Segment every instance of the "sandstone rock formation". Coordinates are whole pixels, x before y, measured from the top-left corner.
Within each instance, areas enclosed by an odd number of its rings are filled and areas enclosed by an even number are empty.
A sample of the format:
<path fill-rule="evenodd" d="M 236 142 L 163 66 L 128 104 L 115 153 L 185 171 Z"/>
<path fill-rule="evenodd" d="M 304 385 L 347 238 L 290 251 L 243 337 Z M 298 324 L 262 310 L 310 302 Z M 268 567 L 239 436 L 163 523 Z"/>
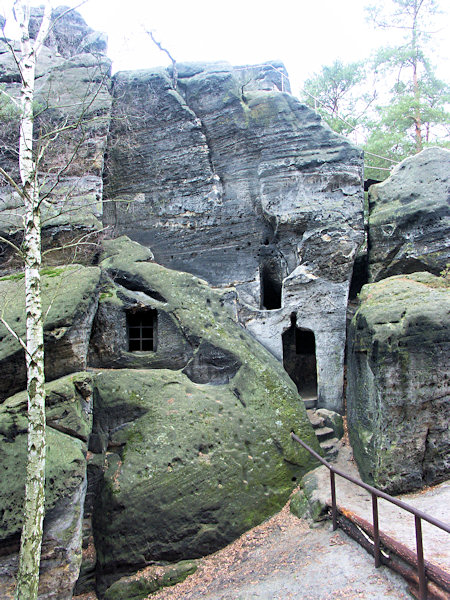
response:
<path fill-rule="evenodd" d="M 88 437 L 92 428 L 92 388 L 90 375 L 84 373 L 77 373 L 47 384 L 47 453 L 46 476 L 46 512 L 40 574 L 40 598 L 56 598 L 60 600 L 70 600 L 75 583 L 78 577 L 81 561 L 82 519 L 86 487 L 86 457 Z M 0 490 L 0 597 L 5 600 L 13 599 L 22 516 L 22 510 L 27 449 L 27 397 L 25 391 L 8 398 L 0 407 L 0 471 L 2 484 Z"/>
<path fill-rule="evenodd" d="M 43 311 L 46 316 L 44 330 L 46 380 L 50 381 L 69 373 L 84 370 L 87 365 L 87 357 L 91 327 L 97 306 L 100 269 L 96 267 L 84 267 L 79 264 L 65 267 L 53 267 L 42 270 L 42 284 L 44 292 Z M 26 387 L 26 374 L 24 353 L 17 340 L 10 335 L 0 323 L 0 369 L 2 373 L 2 381 L 0 387 L 0 401 Z M 0 301 L 3 317 L 23 339 L 25 335 L 25 289 L 23 273 L 0 278 Z"/>
<path fill-rule="evenodd" d="M 321 118 L 283 90 L 285 79 L 283 66 L 267 64 L 261 67 L 234 67 L 222 63 L 210 65 L 179 65 L 176 89 L 168 70 L 128 72 L 115 75 L 113 113 L 106 166 L 105 223 L 113 227 L 115 234 L 124 233 L 152 249 L 158 263 L 202 277 L 214 286 L 233 286 L 237 290 L 239 319 L 278 359 L 283 360 L 283 333 L 292 328 L 313 335 L 311 351 L 316 382 L 312 395 L 319 393 L 319 405 L 342 412 L 343 352 L 345 341 L 345 312 L 354 256 L 363 238 L 361 168 L 361 151 L 320 123 Z M 123 114 L 128 116 L 127 127 L 122 124 Z"/>
<path fill-rule="evenodd" d="M 377 281 L 396 274 L 426 271 L 438 275 L 450 264 L 450 151 L 442 148 L 429 148 L 416 155 L 406 159 L 395 168 L 390 177 L 381 183 L 370 187 L 369 195 L 370 211 L 369 220 L 369 281 Z"/>
<path fill-rule="evenodd" d="M 291 429 L 317 450 L 319 445 L 298 394 L 319 398 L 315 421 L 340 438 L 343 420 L 329 409 L 343 413 L 343 376 L 347 302 L 356 253 L 363 241 L 362 152 L 322 124 L 318 116 L 291 96 L 283 64 L 233 67 L 225 63 L 179 65 L 176 81 L 171 68 L 119 73 L 111 83 L 104 36 L 92 31 L 75 12 L 58 19 L 38 64 L 37 101 L 44 109 L 35 121 L 44 135 L 63 119 L 81 126 L 59 133 L 42 163 L 44 206 L 44 250 L 70 245 L 45 256 L 44 293 L 48 442 L 47 508 L 40 599 L 70 598 L 75 582 L 77 594 L 96 588 L 102 598 L 123 598 L 184 576 L 195 567 L 195 558 L 219 548 L 281 507 L 299 478 L 313 466 L 310 455 L 289 439 Z M 349 332 L 348 421 L 350 436 L 363 477 L 394 493 L 444 479 L 448 467 L 447 413 L 448 381 L 448 289 L 444 281 L 426 272 L 383 280 L 365 288 Z M 372 280 L 421 268 L 438 275 L 448 264 L 448 151 L 432 149 L 402 163 L 385 183 L 372 187 L 368 254 Z M 0 492 L 0 596 L 11 599 L 21 519 L 22 479 L 18 474 L 25 460 L 25 372 L 23 352 L 15 339 L 0 324 L 0 472 L 5 483 Z M 19 336 L 24 334 L 23 279 L 8 245 L 0 243 L 0 310 Z M 19 197 L 4 181 L 0 185 L 0 235 L 20 244 L 22 224 Z M 0 108 L 0 165 L 16 176 L 14 113 Z M 0 84 L 15 97 L 19 86 L 15 65 L 0 39 Z M 106 241 L 73 249 L 73 240 L 98 241 L 107 226 Z M 35 9 L 32 28 L 36 28 L 41 9 Z M 153 578 L 135 573 L 155 569 Z"/>
<path fill-rule="evenodd" d="M 42 193 L 49 193 L 44 212 L 44 249 L 67 244 L 99 230 L 101 218 L 112 236 L 125 233 L 153 250 L 156 260 L 167 267 L 188 271 L 219 287 L 234 286 L 238 294 L 239 321 L 292 371 L 302 371 L 303 362 L 283 344 L 283 334 L 292 330 L 292 336 L 312 336 L 309 355 L 311 381 L 297 380 L 299 391 L 319 397 L 319 405 L 342 412 L 342 395 L 346 300 L 356 251 L 363 238 L 361 172 L 362 152 L 321 124 L 319 117 L 291 96 L 284 66 L 278 63 L 249 67 L 232 67 L 226 63 L 178 65 L 178 77 L 175 83 L 170 69 L 121 73 L 114 77 L 114 106 L 112 118 L 108 59 L 104 56 L 105 40 L 86 26 L 79 16 L 71 13 L 58 20 L 38 63 L 37 102 L 46 107 L 37 118 L 37 126 L 47 133 L 65 117 L 73 124 L 82 116 L 82 126 L 59 134 L 40 166 L 47 177 Z M 0 234 L 14 242 L 22 242 L 20 200 L 8 184 L 0 187 Z M 0 81 L 14 97 L 18 94 L 18 73 L 4 45 L 0 47 Z M 16 144 L 12 116 L 1 129 L 6 141 L 0 160 L 8 172 L 17 175 L 17 165 L 10 151 Z M 7 244 L 0 245 L 3 257 L 0 273 L 10 273 L 19 266 Z M 86 244 L 77 249 L 76 262 L 89 263 L 98 248 Z M 48 254 L 48 265 L 71 259 L 72 248 Z M 33 24 L 38 22 L 41 8 L 35 10 Z"/>
<path fill-rule="evenodd" d="M 40 132 L 42 145 L 46 143 L 51 135 L 52 142 L 48 147 L 40 164 L 40 176 L 43 183 L 42 194 L 47 197 L 43 204 L 43 250 L 54 248 L 47 258 L 48 264 L 59 264 L 73 260 L 73 246 L 62 252 L 55 252 L 55 248 L 83 238 L 83 242 L 94 241 L 102 227 L 102 174 L 105 148 L 110 119 L 111 96 L 110 91 L 110 60 L 105 56 L 106 40 L 88 28 L 78 13 L 69 13 L 61 17 L 67 8 L 58 8 L 53 13 L 53 18 L 58 19 L 37 62 L 35 101 L 37 112 L 34 130 Z M 0 107 L 0 165 L 18 182 L 18 164 L 16 151 L 18 144 L 17 112 L 12 102 L 2 95 Z M 16 191 L 1 178 L 0 183 L 0 235 L 20 245 L 22 241 L 22 202 Z M 18 99 L 20 91 L 20 80 L 15 61 L 5 41 L 0 39 L 0 84 L 6 93 Z M 0 275 L 22 267 L 8 245 L 0 241 Z M 97 248 L 86 244 L 78 247 L 76 262 L 80 262 L 85 254 L 87 264 Z M 37 27 L 42 8 L 32 9 L 31 31 Z M 19 45 L 13 42 L 15 52 L 19 52 Z"/>
<path fill-rule="evenodd" d="M 448 281 L 425 272 L 388 278 L 377 283 L 364 286 L 361 296 L 361 303 L 352 321 L 349 333 L 347 406 L 348 428 L 355 456 L 362 476 L 380 488 L 393 493 L 408 491 L 441 481 L 448 477 L 450 462 L 449 414 L 450 376 L 448 359 L 450 348 L 450 297 Z"/>
<path fill-rule="evenodd" d="M 49 467 L 47 515 L 44 570 L 62 598 L 69 598 L 80 567 L 83 538 L 84 549 L 79 590 L 86 590 L 95 583 L 102 594 L 117 580 L 153 563 L 191 559 L 215 550 L 276 511 L 286 500 L 296 481 L 314 465 L 310 456 L 291 441 L 289 433 L 293 429 L 317 450 L 318 444 L 300 398 L 281 364 L 237 323 L 229 290 L 218 292 L 193 275 L 170 270 L 153 262 L 150 250 L 124 237 L 104 243 L 104 253 L 98 267 L 70 266 L 43 275 L 45 306 L 49 306 L 46 342 L 50 379 L 72 370 L 96 365 L 93 375 L 77 374 L 50 382 L 47 407 Z M 3 566 L 5 577 L 4 598 L 10 598 L 18 541 L 23 480 L 11 464 L 16 454 L 25 459 L 25 393 L 6 398 L 1 408 L 0 469 L 7 483 L 0 498 L 0 545 L 9 548 Z M 153 314 L 153 351 L 131 351 L 130 315 Z M 2 330 L 5 366 L 19 360 L 13 349 L 19 345 Z M 11 275 L 0 282 L 11 298 L 17 298 L 24 279 Z M 3 394 L 18 387 L 12 367 L 5 371 Z M 17 301 L 9 307 L 8 318 L 21 327 L 14 315 L 22 313 Z M 68 549 L 58 559 L 57 550 L 63 536 Z M 52 598 L 44 582 L 40 598 Z"/>

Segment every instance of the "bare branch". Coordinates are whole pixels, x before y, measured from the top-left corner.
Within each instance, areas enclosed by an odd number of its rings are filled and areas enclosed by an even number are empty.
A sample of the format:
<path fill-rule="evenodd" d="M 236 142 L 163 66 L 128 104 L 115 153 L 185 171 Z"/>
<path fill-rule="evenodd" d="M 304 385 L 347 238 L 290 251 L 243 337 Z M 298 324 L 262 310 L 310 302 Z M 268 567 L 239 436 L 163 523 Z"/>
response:
<path fill-rule="evenodd" d="M 6 238 L 5 238 L 2 236 L 0 236 L 0 242 L 2 242 L 8 245 L 13 248 L 18 255 L 23 259 L 24 259 L 24 257 L 23 253 L 18 246 L 17 246 L 12 242 Z"/>
<path fill-rule="evenodd" d="M 43 252 L 43 256 L 51 252 L 64 250 L 68 248 L 75 247 L 82 245 L 86 245 L 97 246 L 99 242 L 93 242 L 81 241 L 91 236 L 97 235 L 109 229 L 109 227 L 104 227 L 104 228 L 90 232 L 81 236 L 78 240 L 71 243 L 62 245 L 62 246 L 50 248 Z"/>
<path fill-rule="evenodd" d="M 51 6 L 49 0 L 46 0 L 44 7 L 44 11 L 41 24 L 36 38 L 33 47 L 37 58 L 47 37 L 50 29 L 51 19 Z"/>
<path fill-rule="evenodd" d="M 0 88 L 0 93 L 4 95 L 11 101 L 16 105 L 16 107 L 20 108 L 20 103 L 11 95 L 4 90 Z"/>
<path fill-rule="evenodd" d="M 153 31 L 146 30 L 146 32 L 150 37 L 154 43 L 160 50 L 166 54 L 172 63 L 172 83 L 175 90 L 177 87 L 178 73 L 176 65 L 176 60 L 172 56 L 168 50 L 161 45 L 161 43 L 156 40 L 154 36 Z"/>
<path fill-rule="evenodd" d="M 0 175 L 2 175 L 6 180 L 17 192 L 21 197 L 25 199 L 29 199 L 27 194 L 25 190 L 15 182 L 15 181 L 1 166 L 0 169 Z"/>
<path fill-rule="evenodd" d="M 20 336 L 17 335 L 15 331 L 11 328 L 5 319 L 1 316 L 0 317 L 0 321 L 11 335 L 17 340 L 20 345 L 29 356 L 30 356 L 25 343 Z"/>

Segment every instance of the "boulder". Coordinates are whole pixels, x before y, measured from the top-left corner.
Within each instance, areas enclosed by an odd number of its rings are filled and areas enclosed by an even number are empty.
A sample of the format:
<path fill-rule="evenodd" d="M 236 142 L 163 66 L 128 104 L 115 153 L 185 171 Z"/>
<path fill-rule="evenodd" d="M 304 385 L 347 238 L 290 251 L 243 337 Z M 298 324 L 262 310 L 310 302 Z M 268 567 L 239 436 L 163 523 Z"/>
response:
<path fill-rule="evenodd" d="M 364 480 L 391 493 L 401 493 L 439 482 L 447 477 L 450 464 L 450 441 L 448 433 L 450 381 L 448 356 L 450 348 L 450 297 L 448 281 L 425 272 L 392 277 L 363 287 L 360 297 L 360 305 L 350 325 L 348 342 L 347 397 L 348 429 L 356 461 Z"/>
<path fill-rule="evenodd" d="M 104 596 L 104 600 L 143 600 L 158 589 L 179 583 L 195 572 L 197 567 L 197 561 L 181 561 L 173 565 L 164 566 L 151 566 L 129 577 L 124 577 L 117 581 L 109 587 Z"/>
<path fill-rule="evenodd" d="M 192 559 L 217 550 L 272 514 L 286 501 L 295 483 L 314 463 L 310 455 L 290 439 L 290 431 L 294 430 L 317 450 L 318 444 L 296 389 L 278 361 L 236 323 L 233 312 L 225 306 L 224 297 L 230 292 L 219 293 L 193 275 L 174 271 L 149 261 L 148 250 L 121 237 L 105 243 L 106 254 L 99 265 L 110 278 L 109 292 L 102 301 L 117 306 L 116 322 L 123 320 L 119 343 L 112 344 L 119 351 L 115 369 L 99 369 L 96 378 L 96 397 L 94 427 L 90 447 L 93 452 L 105 454 L 106 470 L 96 498 L 93 520 L 99 571 L 100 590 L 105 590 L 117 579 L 155 562 Z M 126 347 L 125 315 L 132 301 L 157 312 L 158 344 L 153 352 L 130 352 Z M 165 351 L 159 339 L 159 328 L 170 320 L 173 340 L 171 346 L 185 348 L 185 354 L 171 370 L 159 368 Z M 220 355 L 228 357 L 219 373 L 214 361 Z M 101 341 L 94 324 L 93 341 L 100 347 Z M 126 358 L 132 369 L 116 368 Z M 211 365 L 206 369 L 195 370 L 205 362 Z M 203 357 L 196 364 L 194 357 L 201 352 Z M 183 361 L 192 367 L 183 369 Z"/>
<path fill-rule="evenodd" d="M 52 10 L 52 17 L 53 25 L 45 41 L 45 46 L 51 49 L 58 54 L 67 58 L 80 53 L 81 48 L 89 47 L 98 54 L 104 54 L 106 51 L 106 46 L 107 40 L 105 35 L 94 31 L 87 25 L 81 15 L 75 10 L 71 10 L 66 6 L 58 6 Z M 32 7 L 30 17 L 30 36 L 36 37 L 42 19 L 43 11 L 43 7 Z M 93 45 L 93 39 L 98 39 L 97 43 Z"/>
<path fill-rule="evenodd" d="M 81 560 L 81 526 L 86 487 L 86 461 L 87 441 L 92 425 L 92 381 L 87 373 L 77 373 L 47 384 L 47 422 L 46 445 L 47 451 L 46 474 L 46 509 L 42 550 L 39 595 L 39 600 L 70 600 L 75 583 L 78 577 Z M 2 485 L 0 491 L 0 596 L 5 600 L 14 599 L 14 587 L 18 561 L 18 550 L 22 519 L 27 448 L 27 397 L 24 391 L 7 399 L 0 407 L 0 469 Z"/>
<path fill-rule="evenodd" d="M 85 369 L 87 357 L 90 331 L 97 305 L 100 271 L 99 267 L 84 267 L 80 265 L 71 265 L 66 267 L 56 267 L 43 269 L 41 273 L 44 321 L 45 367 L 47 381 L 58 378 L 66 374 Z M 0 401 L 26 387 L 26 373 L 24 353 L 19 343 L 7 330 L 4 325 L 0 323 L 0 369 L 2 373 L 2 379 L 0 383 Z M 23 272 L 0 278 L 0 302 L 3 312 L 2 316 L 19 337 L 25 340 L 25 289 Z"/>
<path fill-rule="evenodd" d="M 406 159 L 396 166 L 390 177 L 381 183 L 370 187 L 369 194 L 369 235 L 368 239 L 369 281 L 374 282 L 393 275 L 425 271 L 438 275 L 447 267 L 450 261 L 450 151 L 442 148 L 429 148 L 416 155 Z"/>

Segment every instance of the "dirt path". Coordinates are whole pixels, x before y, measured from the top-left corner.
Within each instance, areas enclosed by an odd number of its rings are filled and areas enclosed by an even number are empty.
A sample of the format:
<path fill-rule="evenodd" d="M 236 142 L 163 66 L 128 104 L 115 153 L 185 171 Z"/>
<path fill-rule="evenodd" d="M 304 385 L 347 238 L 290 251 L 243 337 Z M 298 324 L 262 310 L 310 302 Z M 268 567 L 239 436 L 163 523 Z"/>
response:
<path fill-rule="evenodd" d="M 414 520 L 413 515 L 384 500 L 379 500 L 379 521 L 380 529 L 389 536 L 402 543 L 415 552 L 416 548 Z M 419 492 L 397 496 L 404 502 L 446 523 L 450 523 L 450 481 L 425 489 Z M 337 504 L 372 523 L 372 510 L 371 497 L 369 493 L 340 477 L 336 477 Z M 427 522 L 422 522 L 425 559 L 429 560 L 450 572 L 450 535 Z M 321 502 L 331 505 L 331 496 L 329 478 L 329 473 L 325 466 L 315 471 L 318 483 L 319 497 Z M 338 458 L 333 464 L 352 476 L 360 478 L 355 464 L 351 459 L 351 451 L 347 446 L 340 450 Z"/>
<path fill-rule="evenodd" d="M 329 522 L 312 529 L 306 521 L 294 517 L 287 506 L 271 519 L 242 536 L 235 542 L 217 553 L 202 560 L 196 573 L 185 581 L 171 588 L 166 588 L 150 596 L 148 600 L 287 600 L 291 599 L 314 600 L 410 600 L 411 596 L 407 592 L 405 582 L 385 568 L 374 569 L 372 557 L 341 532 L 331 532 Z"/>

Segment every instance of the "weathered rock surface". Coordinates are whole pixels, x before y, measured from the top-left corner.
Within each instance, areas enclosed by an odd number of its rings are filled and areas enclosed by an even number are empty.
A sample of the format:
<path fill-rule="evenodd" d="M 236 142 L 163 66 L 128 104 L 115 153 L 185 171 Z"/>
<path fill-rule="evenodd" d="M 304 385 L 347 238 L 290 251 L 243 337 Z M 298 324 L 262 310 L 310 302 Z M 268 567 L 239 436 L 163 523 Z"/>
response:
<path fill-rule="evenodd" d="M 181 561 L 173 565 L 164 566 L 151 566 L 129 577 L 123 577 L 112 585 L 107 591 L 104 597 L 105 600 L 143 600 L 150 594 L 163 587 L 174 585 L 184 580 L 188 576 L 194 573 L 197 567 L 197 561 Z"/>
<path fill-rule="evenodd" d="M 117 579 L 156 561 L 175 561 L 197 557 L 216 550 L 282 506 L 297 479 L 311 466 L 311 457 L 292 444 L 288 433 L 294 428 L 317 449 L 317 441 L 295 388 L 278 361 L 236 323 L 231 309 L 224 306 L 228 292 L 219 294 L 193 275 L 170 270 L 148 261 L 149 251 L 133 242 L 122 238 L 105 243 L 106 255 L 99 265 L 111 279 L 100 304 L 116 306 L 115 320 L 123 330 L 111 347 L 117 349 L 118 362 L 127 363 L 135 369 L 100 370 L 96 376 L 96 396 L 94 428 L 90 447 L 92 451 L 106 453 L 106 472 L 98 490 L 93 519 L 101 589 L 105 589 Z M 125 318 L 133 303 L 158 311 L 157 328 L 170 329 L 170 337 L 183 341 L 185 356 L 177 359 L 191 365 L 191 371 L 174 364 L 174 370 L 158 369 L 165 351 L 160 340 L 155 352 L 127 352 Z M 194 358 L 197 352 L 205 353 L 198 365 L 212 364 L 211 370 L 200 370 L 202 382 L 198 383 Z M 219 355 L 229 356 L 220 372 L 227 377 L 217 377 L 214 358 Z M 101 360 L 98 320 L 92 338 L 97 345 L 96 360 Z M 170 348 L 181 343 L 172 340 Z"/>
<path fill-rule="evenodd" d="M 438 275 L 450 264 L 450 151 L 442 148 L 429 148 L 416 155 L 406 159 L 395 168 L 391 176 L 381 183 L 371 187 L 369 193 L 370 210 L 369 221 L 369 271 L 370 281 L 377 281 L 393 275 L 425 271 Z"/>
<path fill-rule="evenodd" d="M 65 266 L 42 270 L 43 311 L 46 316 L 44 324 L 45 366 L 47 382 L 69 373 L 86 369 L 90 332 L 97 305 L 100 271 L 99 267 L 85 267 L 78 265 Z M 16 339 L 10 335 L 4 325 L 0 323 L 0 368 L 2 375 L 0 386 L 0 401 L 26 387 L 26 376 L 24 352 Z M 24 339 L 25 335 L 25 298 L 23 273 L 0 278 L 0 303 L 3 317 L 16 334 Z"/>
<path fill-rule="evenodd" d="M 74 266 L 47 270 L 43 276 L 45 327 L 49 379 L 76 369 L 94 366 L 93 387 L 95 397 L 92 434 L 90 407 L 91 388 L 84 375 L 69 376 L 48 383 L 47 409 L 49 457 L 61 446 L 54 468 L 50 457 L 48 480 L 50 487 L 46 525 L 49 540 L 44 553 L 56 596 L 43 584 L 42 598 L 64 598 L 81 572 L 77 591 L 91 590 L 95 580 L 101 594 L 117 580 L 150 565 L 195 558 L 218 549 L 283 505 L 296 481 L 313 465 L 310 455 L 292 443 L 289 434 L 292 429 L 318 450 L 318 443 L 296 389 L 279 362 L 236 322 L 235 293 L 228 289 L 219 292 L 191 274 L 174 271 L 153 263 L 150 250 L 124 237 L 106 242 L 99 267 Z M 25 392 L 7 398 L 12 390 L 26 385 L 18 343 L 3 330 L 1 364 L 3 401 L 1 416 L 5 478 L 0 503 L 5 524 L 0 533 L 3 545 L 17 546 L 23 478 L 10 465 L 20 446 L 24 462 L 26 433 Z M 0 283 L 6 320 L 23 335 L 23 277 L 19 275 L 3 278 Z M 155 344 L 152 351 L 130 351 L 128 317 L 152 311 Z M 10 589 L 16 558 L 11 550 L 4 566 L 6 588 Z M 85 477 L 87 441 L 89 482 Z M 58 543 L 66 549 L 58 558 Z"/>
<path fill-rule="evenodd" d="M 92 425 L 92 384 L 90 376 L 85 373 L 77 373 L 47 384 L 47 453 L 46 476 L 46 511 L 42 552 L 39 599 L 69 600 L 78 577 L 81 560 L 81 527 L 86 485 L 86 461 L 87 441 Z M 15 575 L 17 568 L 17 556 L 21 526 L 26 461 L 27 397 L 24 391 L 7 399 L 0 407 L 0 470 L 2 484 L 0 490 L 0 596 L 6 600 L 14 598 Z"/>
<path fill-rule="evenodd" d="M 363 238 L 361 169 L 361 152 L 321 123 L 319 117 L 283 90 L 283 66 L 235 67 L 222 63 L 210 65 L 180 65 L 176 90 L 169 71 L 161 70 L 119 73 L 115 78 L 113 119 L 105 171 L 105 224 L 151 248 L 158 263 L 195 274 L 218 286 L 234 286 L 238 294 L 240 321 L 281 361 L 283 357 L 282 333 L 290 327 L 293 312 L 298 326 L 313 331 L 316 336 L 319 405 L 342 411 L 343 355 L 346 303 L 354 256 Z M 129 117 L 126 128 L 121 122 L 122 115 Z"/>
<path fill-rule="evenodd" d="M 361 303 L 351 323 L 348 344 L 347 397 L 348 427 L 356 461 L 364 479 L 391 493 L 398 493 L 415 489 L 441 481 L 447 477 L 450 464 L 450 442 L 448 429 L 450 386 L 449 359 L 450 341 L 450 294 L 448 281 L 425 272 L 393 277 L 363 287 L 361 295 Z"/>
<path fill-rule="evenodd" d="M 88 27 L 84 20 L 78 12 L 73 10 L 69 10 L 67 6 L 59 6 L 52 10 L 52 19 L 54 23 L 45 41 L 44 45 L 65 58 L 69 58 L 74 55 L 79 54 L 81 50 L 95 54 L 105 54 L 107 46 L 107 39 L 105 34 L 97 32 Z M 37 33 L 43 15 L 43 11 L 42 7 L 33 7 L 31 10 L 30 27 L 30 34 L 34 37 Z"/>
<path fill-rule="evenodd" d="M 60 18 L 65 9 L 54 10 L 53 17 L 59 19 L 39 57 L 36 74 L 35 102 L 39 110 L 35 120 L 35 128 L 43 137 L 44 144 L 51 135 L 52 141 L 46 150 L 40 165 L 41 196 L 48 196 L 42 205 L 44 250 L 72 243 L 81 238 L 85 245 L 79 248 L 77 263 L 86 255 L 85 263 L 89 263 L 96 246 L 85 243 L 96 241 L 102 218 L 103 163 L 110 118 L 111 97 L 110 92 L 110 61 L 104 54 L 106 40 L 88 28 L 79 14 L 74 11 Z M 11 176 L 19 182 L 17 154 L 18 140 L 18 115 L 13 103 L 3 96 L 0 111 L 0 165 Z M 9 183 L 0 177 L 0 235 L 20 246 L 22 241 L 23 209 L 20 197 Z M 14 98 L 19 98 L 20 80 L 15 62 L 5 42 L 0 40 L 0 85 Z M 0 248 L 2 259 L 0 273 L 5 273 L 21 267 L 10 246 L 2 242 Z M 48 264 L 60 264 L 74 256 L 73 246 L 64 252 L 52 251 L 46 258 Z M 40 9 L 35 9 L 31 27 L 37 26 Z M 18 53 L 18 43 L 13 43 Z"/>

